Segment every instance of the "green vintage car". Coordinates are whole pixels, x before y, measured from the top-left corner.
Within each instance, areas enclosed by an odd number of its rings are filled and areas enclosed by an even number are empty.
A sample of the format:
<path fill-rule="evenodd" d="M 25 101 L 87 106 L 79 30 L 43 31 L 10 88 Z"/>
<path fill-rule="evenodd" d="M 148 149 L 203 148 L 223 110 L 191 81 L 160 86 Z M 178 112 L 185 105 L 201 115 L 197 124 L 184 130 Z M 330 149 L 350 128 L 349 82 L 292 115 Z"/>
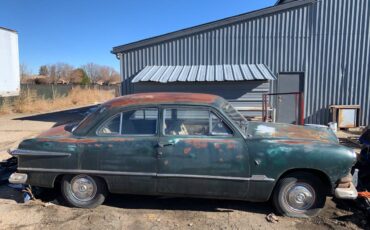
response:
<path fill-rule="evenodd" d="M 324 205 L 326 196 L 334 195 L 339 198 L 356 199 L 357 192 L 351 180 L 350 171 L 356 160 L 356 155 L 353 150 L 340 145 L 334 133 L 327 128 L 256 122 L 249 122 L 225 100 L 217 96 L 205 94 L 165 93 L 151 93 L 147 94 L 136 94 L 117 98 L 100 105 L 98 109 L 89 115 L 75 127 L 67 125 L 55 127 L 35 138 L 25 140 L 11 154 L 18 157 L 18 171 L 10 177 L 10 183 L 26 183 L 34 186 L 52 188 L 58 185 L 65 200 L 72 206 L 84 208 L 93 208 L 103 203 L 108 193 L 161 195 L 229 199 L 264 202 L 271 199 L 278 212 L 285 215 L 297 217 L 306 217 L 315 215 Z"/>

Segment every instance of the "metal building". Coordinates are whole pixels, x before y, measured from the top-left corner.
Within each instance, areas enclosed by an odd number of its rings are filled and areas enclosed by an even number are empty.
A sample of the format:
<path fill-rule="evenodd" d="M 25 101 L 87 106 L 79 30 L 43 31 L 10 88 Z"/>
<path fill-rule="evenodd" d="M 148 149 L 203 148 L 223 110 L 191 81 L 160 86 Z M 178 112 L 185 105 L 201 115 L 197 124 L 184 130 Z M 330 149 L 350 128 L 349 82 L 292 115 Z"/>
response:
<path fill-rule="evenodd" d="M 326 124 L 329 120 L 329 106 L 333 104 L 357 104 L 361 106 L 360 125 L 368 124 L 370 120 L 370 0 L 279 0 L 274 6 L 197 26 L 113 48 L 112 52 L 121 60 L 121 76 L 124 81 L 122 86 L 124 94 L 146 91 L 210 91 L 223 96 L 230 100 L 240 101 L 253 107 L 253 103 L 260 103 L 260 94 L 268 92 L 278 92 L 286 90 L 304 92 L 304 114 L 306 123 Z"/>

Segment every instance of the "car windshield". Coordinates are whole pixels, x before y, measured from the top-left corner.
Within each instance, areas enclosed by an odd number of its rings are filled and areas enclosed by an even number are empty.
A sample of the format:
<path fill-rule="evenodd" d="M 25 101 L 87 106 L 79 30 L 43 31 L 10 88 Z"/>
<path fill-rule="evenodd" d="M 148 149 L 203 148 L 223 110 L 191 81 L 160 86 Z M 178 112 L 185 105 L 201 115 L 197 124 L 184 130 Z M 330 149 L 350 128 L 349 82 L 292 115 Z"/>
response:
<path fill-rule="evenodd" d="M 222 109 L 232 120 L 242 131 L 246 132 L 248 125 L 248 120 L 227 101 L 224 101 L 221 106 Z"/>

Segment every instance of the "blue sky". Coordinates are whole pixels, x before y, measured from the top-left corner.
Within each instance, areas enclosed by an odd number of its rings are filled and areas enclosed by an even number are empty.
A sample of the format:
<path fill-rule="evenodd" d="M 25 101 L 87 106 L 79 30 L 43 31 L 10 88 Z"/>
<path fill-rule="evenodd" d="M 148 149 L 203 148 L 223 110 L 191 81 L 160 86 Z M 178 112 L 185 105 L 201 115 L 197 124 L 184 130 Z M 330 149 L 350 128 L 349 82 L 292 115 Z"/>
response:
<path fill-rule="evenodd" d="M 77 66 L 90 62 L 113 67 L 119 71 L 119 64 L 115 56 L 110 53 L 113 46 L 124 44 L 184 28 L 267 7 L 274 4 L 277 0 L 119 0 L 0 0 L 0 26 L 9 28 L 19 31 L 20 62 L 26 64 L 30 70 L 36 73 L 40 65 L 62 62 Z"/>

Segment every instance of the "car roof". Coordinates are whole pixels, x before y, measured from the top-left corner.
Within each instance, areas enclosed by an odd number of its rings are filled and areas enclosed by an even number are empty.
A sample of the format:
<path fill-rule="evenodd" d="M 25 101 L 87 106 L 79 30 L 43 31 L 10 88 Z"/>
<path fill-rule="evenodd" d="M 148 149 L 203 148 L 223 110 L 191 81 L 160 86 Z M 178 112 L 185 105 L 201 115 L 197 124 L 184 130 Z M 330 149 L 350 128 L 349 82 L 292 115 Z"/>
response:
<path fill-rule="evenodd" d="M 118 97 L 104 103 L 101 105 L 105 107 L 112 108 L 126 106 L 142 105 L 153 104 L 204 104 L 215 105 L 217 100 L 222 98 L 215 95 L 208 94 L 194 93 L 170 93 L 164 92 L 162 93 L 144 93 L 134 94 Z"/>

